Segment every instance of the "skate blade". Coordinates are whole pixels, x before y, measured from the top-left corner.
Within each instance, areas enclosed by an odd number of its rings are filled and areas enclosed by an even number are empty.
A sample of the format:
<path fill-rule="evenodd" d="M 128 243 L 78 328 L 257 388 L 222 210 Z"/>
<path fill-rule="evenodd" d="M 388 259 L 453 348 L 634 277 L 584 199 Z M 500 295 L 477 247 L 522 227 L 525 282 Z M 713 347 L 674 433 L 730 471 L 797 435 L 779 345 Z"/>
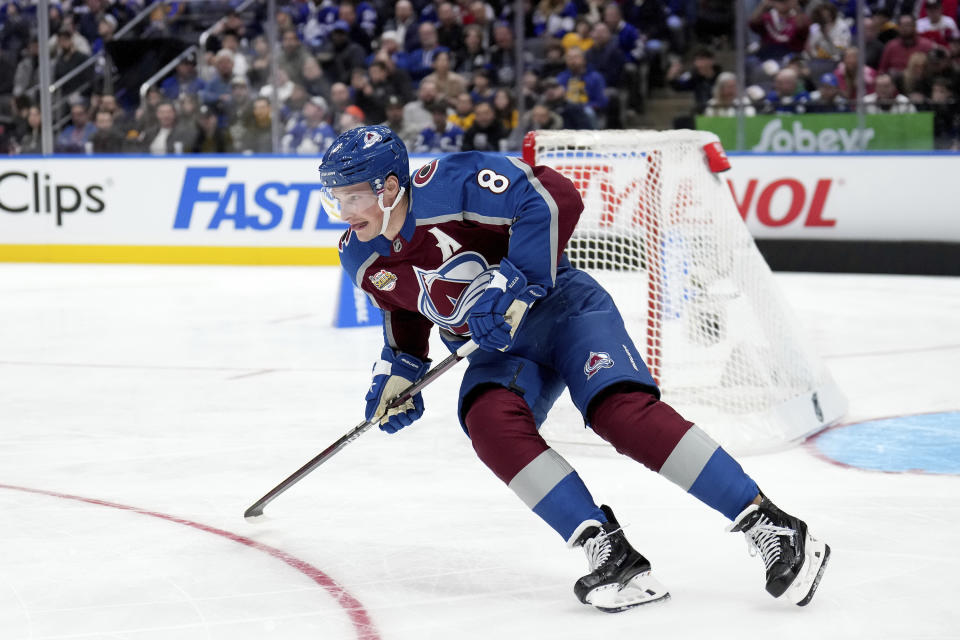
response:
<path fill-rule="evenodd" d="M 586 596 L 586 603 L 602 611 L 609 613 L 615 613 L 631 609 L 640 606 L 657 602 L 664 602 L 670 598 L 670 594 L 648 571 L 635 576 L 622 587 L 615 584 L 596 588 Z"/>
<path fill-rule="evenodd" d="M 817 589 L 830 556 L 830 546 L 813 538 L 808 532 L 805 547 L 805 559 L 801 568 L 801 572 L 795 579 L 786 592 L 787 598 L 799 606 L 805 606 L 811 601 Z"/>

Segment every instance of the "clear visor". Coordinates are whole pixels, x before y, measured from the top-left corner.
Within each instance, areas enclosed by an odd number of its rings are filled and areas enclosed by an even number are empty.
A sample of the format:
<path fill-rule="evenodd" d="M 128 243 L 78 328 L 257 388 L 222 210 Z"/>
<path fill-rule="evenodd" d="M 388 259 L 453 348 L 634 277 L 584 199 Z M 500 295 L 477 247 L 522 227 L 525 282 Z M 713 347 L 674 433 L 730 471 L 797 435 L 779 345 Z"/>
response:
<path fill-rule="evenodd" d="M 345 191 L 346 187 L 336 188 L 336 194 L 332 188 L 324 187 L 320 190 L 321 198 L 321 204 L 325 212 L 330 216 L 341 219 L 355 211 L 364 211 L 377 203 L 378 197 L 371 191 Z"/>

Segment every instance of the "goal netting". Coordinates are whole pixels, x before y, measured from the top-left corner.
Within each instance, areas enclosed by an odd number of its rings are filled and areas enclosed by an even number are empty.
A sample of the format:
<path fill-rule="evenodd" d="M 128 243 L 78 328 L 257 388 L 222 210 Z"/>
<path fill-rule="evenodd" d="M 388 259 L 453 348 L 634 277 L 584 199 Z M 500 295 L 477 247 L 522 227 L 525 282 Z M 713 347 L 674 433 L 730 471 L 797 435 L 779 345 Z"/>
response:
<path fill-rule="evenodd" d="M 572 180 L 581 193 L 586 207 L 566 251 L 573 264 L 588 271 L 612 293 L 638 348 L 662 390 L 663 398 L 734 453 L 753 453 L 785 448 L 841 418 L 847 402 L 818 356 L 804 343 L 793 317 L 737 209 L 728 187 L 718 172 L 729 166 L 715 134 L 695 131 L 540 131 L 529 134 L 524 146 L 525 161 L 551 166 Z M 554 442 L 599 443 L 599 437 L 585 430 L 578 414 L 547 420 L 543 434 Z M 570 406 L 556 410 L 575 412 Z"/>

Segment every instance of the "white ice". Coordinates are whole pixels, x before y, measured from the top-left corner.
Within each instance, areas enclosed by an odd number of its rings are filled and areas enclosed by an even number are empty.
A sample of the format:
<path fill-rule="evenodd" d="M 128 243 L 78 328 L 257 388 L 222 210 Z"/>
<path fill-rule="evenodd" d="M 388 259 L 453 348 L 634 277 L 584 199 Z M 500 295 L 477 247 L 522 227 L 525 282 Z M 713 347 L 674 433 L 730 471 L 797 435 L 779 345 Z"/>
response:
<path fill-rule="evenodd" d="M 762 562 L 747 555 L 743 536 L 725 533 L 726 520 L 635 463 L 618 456 L 563 450 L 599 499 L 614 506 L 634 545 L 652 559 L 656 574 L 674 595 L 667 603 L 610 616 L 585 607 L 574 598 L 571 585 L 586 567 L 582 552 L 569 549 L 476 459 L 454 416 L 459 375 L 452 371 L 424 393 L 428 411 L 420 422 L 392 437 L 372 429 L 269 506 L 265 523 L 250 526 L 240 514 L 254 500 L 362 420 L 362 398 L 381 337 L 378 329 L 332 329 L 337 273 L 334 268 L 35 265 L 0 265 L 0 485 L 87 498 L 100 504 L 0 487 L 0 638 L 260 639 L 599 638 L 858 638 L 925 639 L 960 638 L 960 477 L 862 471 L 829 464 L 806 447 L 741 459 L 746 469 L 781 506 L 805 519 L 833 548 L 833 557 L 813 604 L 803 609 L 771 599 L 763 590 Z M 941 410 L 960 410 L 956 375 L 960 358 L 960 278 L 777 274 L 777 280 L 852 403 L 846 421 Z"/>

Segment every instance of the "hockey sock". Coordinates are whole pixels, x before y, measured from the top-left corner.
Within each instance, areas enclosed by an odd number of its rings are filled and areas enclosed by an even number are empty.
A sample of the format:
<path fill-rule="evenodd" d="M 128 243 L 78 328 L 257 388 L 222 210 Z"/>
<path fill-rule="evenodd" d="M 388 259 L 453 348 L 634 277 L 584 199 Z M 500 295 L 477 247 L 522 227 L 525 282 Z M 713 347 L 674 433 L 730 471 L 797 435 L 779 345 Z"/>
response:
<path fill-rule="evenodd" d="M 474 399 L 465 417 L 467 428 L 477 455 L 520 499 L 567 541 L 582 522 L 593 519 L 603 524 L 607 520 L 577 473 L 562 456 L 549 447 L 537 431 L 533 415 L 525 401 L 518 395 L 502 387 L 494 387 L 483 392 Z"/>
<path fill-rule="evenodd" d="M 591 426 L 602 438 L 612 444 L 618 452 L 628 456 L 662 475 L 709 506 L 733 520 L 758 493 L 757 485 L 742 469 L 739 464 L 702 430 L 682 417 L 671 407 L 652 395 L 639 390 L 609 393 L 594 404 L 590 414 Z"/>

